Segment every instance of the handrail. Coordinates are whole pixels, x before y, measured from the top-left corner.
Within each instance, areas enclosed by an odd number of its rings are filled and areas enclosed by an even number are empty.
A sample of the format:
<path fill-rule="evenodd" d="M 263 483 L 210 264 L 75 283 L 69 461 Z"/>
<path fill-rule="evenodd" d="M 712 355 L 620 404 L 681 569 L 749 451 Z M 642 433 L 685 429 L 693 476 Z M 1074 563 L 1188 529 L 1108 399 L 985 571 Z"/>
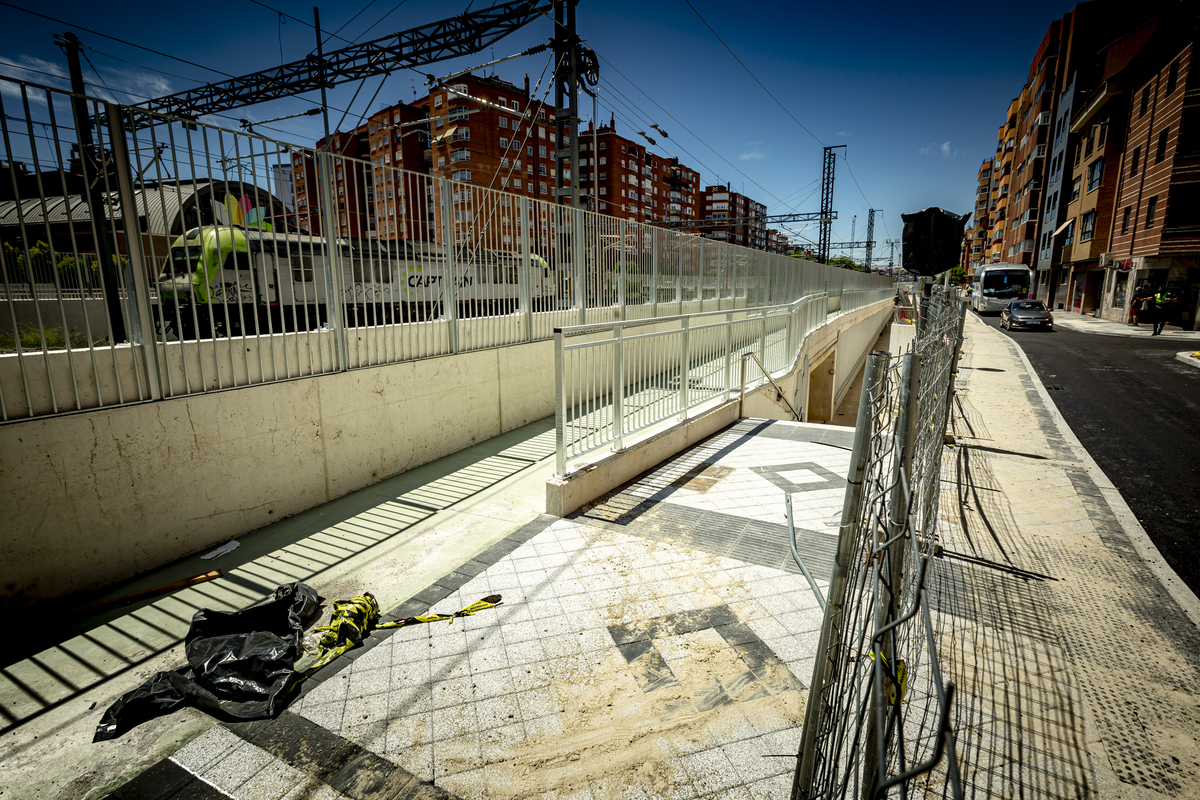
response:
<path fill-rule="evenodd" d="M 746 378 L 746 365 L 747 359 L 753 358 L 760 368 L 764 375 L 770 382 L 777 392 L 777 400 L 781 400 L 792 414 L 796 421 L 802 421 L 800 415 L 787 400 L 782 390 L 754 353 L 745 353 L 741 360 L 741 373 L 739 401 L 739 418 L 742 414 L 744 401 Z"/>
<path fill-rule="evenodd" d="M 790 310 L 813 297 L 825 293 L 816 293 L 802 297 L 791 303 L 740 308 L 728 308 L 668 316 L 648 317 L 637 319 L 558 327 L 553 328 L 554 333 L 561 333 L 567 336 L 578 335 L 606 330 L 615 330 L 635 326 L 693 319 L 697 317 L 723 315 L 731 313 L 741 313 L 753 315 L 771 310 L 782 309 Z"/>

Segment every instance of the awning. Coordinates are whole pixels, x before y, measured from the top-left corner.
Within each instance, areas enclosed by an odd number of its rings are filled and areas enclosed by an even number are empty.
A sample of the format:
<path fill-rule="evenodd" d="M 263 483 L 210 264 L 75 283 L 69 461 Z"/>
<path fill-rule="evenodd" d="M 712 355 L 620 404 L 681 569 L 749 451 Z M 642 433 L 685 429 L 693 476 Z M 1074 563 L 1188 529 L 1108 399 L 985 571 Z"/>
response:
<path fill-rule="evenodd" d="M 1075 220 L 1075 218 L 1072 218 L 1066 222 L 1062 225 L 1056 230 L 1055 230 L 1053 235 L 1056 236 L 1064 232 Z"/>

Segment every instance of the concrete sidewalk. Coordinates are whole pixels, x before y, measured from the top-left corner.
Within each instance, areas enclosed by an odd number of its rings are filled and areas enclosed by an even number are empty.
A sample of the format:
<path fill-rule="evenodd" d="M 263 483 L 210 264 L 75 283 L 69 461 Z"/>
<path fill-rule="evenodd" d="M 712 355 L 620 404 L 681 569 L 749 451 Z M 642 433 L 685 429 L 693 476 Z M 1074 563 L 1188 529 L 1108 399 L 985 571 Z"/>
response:
<path fill-rule="evenodd" d="M 1150 338 L 1153 332 L 1152 324 L 1144 322 L 1136 326 L 1098 318 L 1092 316 L 1064 310 L 1053 310 L 1053 314 L 1056 327 L 1077 331 L 1102 335 L 1132 338 Z M 1186 342 L 1200 342 L 1200 331 L 1187 331 L 1169 324 L 1156 339 Z"/>
<path fill-rule="evenodd" d="M 800 549 L 823 589 L 830 572 L 853 431 L 835 427 L 744 419 L 563 520 L 539 515 L 554 439 L 544 424 L 510 434 L 288 521 L 208 566 L 231 559 L 228 578 L 119 614 L 3 671 L 0 695 L 8 722 L 3 769 L 6 798 L 115 796 L 124 800 L 449 797 L 472 798 L 787 797 L 821 618 L 814 596 L 787 553 L 782 492 L 793 492 Z M 967 797 L 1194 797 L 1200 795 L 1200 605 L 1158 556 L 1119 495 L 1075 440 L 1016 344 L 969 314 L 952 424 L 958 445 L 944 451 L 940 527 L 945 552 L 933 562 L 930 582 L 945 676 L 958 684 L 954 723 Z M 107 704 L 154 672 L 183 663 L 179 640 L 196 606 L 245 607 L 280 582 L 307 580 L 330 599 L 372 590 L 395 616 L 458 609 L 487 594 L 502 593 L 504 605 L 459 622 L 380 632 L 309 681 L 300 699 L 276 720 L 229 725 L 190 709 L 144 724 L 116 741 L 90 745 L 95 724 Z"/>

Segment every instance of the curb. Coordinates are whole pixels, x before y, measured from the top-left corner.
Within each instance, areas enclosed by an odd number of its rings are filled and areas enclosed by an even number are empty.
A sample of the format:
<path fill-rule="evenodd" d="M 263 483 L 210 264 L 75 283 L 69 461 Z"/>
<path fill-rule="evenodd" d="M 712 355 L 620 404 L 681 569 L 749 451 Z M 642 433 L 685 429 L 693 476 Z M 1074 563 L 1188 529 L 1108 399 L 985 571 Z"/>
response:
<path fill-rule="evenodd" d="M 1185 351 L 1181 352 L 1177 352 L 1175 357 L 1177 360 L 1196 368 L 1200 370 L 1200 359 L 1193 357 L 1192 352 L 1194 351 Z"/>
<path fill-rule="evenodd" d="M 1117 489 L 1077 438 L 1051 398 L 1024 351 L 1020 346 L 1012 342 L 1038 393 L 1059 430 L 1108 503 L 1112 511 L 1139 555 L 1167 592 L 1178 604 L 1194 625 L 1200 628 L 1200 600 L 1180 578 L 1161 555 Z"/>
<path fill-rule="evenodd" d="M 1120 338 L 1143 339 L 1148 339 L 1152 336 L 1137 333 L 1092 329 L 1100 326 L 1093 326 L 1086 323 L 1078 323 L 1074 321 L 1068 321 L 1064 322 L 1059 319 L 1055 319 L 1055 328 L 1090 334 Z M 1166 340 L 1193 342 L 1200 342 L 1200 332 L 1188 331 L 1182 331 L 1176 332 L 1172 331 L 1155 338 Z M 1183 335 L 1173 337 L 1170 333 L 1178 333 Z"/>

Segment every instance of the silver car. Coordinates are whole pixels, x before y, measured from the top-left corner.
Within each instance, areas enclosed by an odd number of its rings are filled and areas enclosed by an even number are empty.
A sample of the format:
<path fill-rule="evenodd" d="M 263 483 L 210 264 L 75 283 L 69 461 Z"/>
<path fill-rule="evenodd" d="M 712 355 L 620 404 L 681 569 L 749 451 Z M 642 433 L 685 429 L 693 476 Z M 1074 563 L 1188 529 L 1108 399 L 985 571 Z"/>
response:
<path fill-rule="evenodd" d="M 1038 328 L 1053 329 L 1053 317 L 1044 302 L 1036 300 L 1013 300 L 1000 313 L 1000 327 L 1012 330 L 1018 328 Z"/>

